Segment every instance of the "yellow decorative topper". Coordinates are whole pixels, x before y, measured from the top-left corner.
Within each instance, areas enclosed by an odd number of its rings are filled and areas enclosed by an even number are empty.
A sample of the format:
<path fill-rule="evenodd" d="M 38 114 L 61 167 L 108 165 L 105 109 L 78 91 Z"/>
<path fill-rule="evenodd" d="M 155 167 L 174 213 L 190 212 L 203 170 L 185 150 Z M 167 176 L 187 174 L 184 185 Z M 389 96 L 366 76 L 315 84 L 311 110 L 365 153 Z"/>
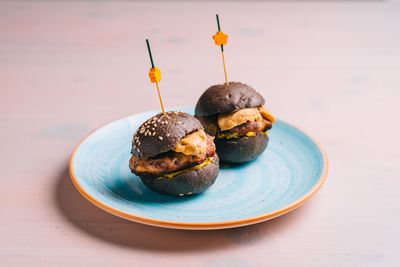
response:
<path fill-rule="evenodd" d="M 159 68 L 155 67 L 154 68 L 150 68 L 149 77 L 151 81 L 151 82 L 155 83 L 160 81 L 161 79 L 161 70 Z"/>
<path fill-rule="evenodd" d="M 227 38 L 228 40 L 228 35 L 222 32 L 223 31 L 218 31 L 214 36 L 213 34 L 213 38 L 214 40 L 216 45 L 226 45 L 228 41 Z"/>

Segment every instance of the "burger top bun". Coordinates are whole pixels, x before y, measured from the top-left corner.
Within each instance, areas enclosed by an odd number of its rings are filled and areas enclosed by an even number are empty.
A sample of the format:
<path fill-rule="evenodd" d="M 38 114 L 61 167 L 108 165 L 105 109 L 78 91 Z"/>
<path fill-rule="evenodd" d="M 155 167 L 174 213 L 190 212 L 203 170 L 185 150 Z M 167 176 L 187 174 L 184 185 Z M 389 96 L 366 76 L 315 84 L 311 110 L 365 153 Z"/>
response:
<path fill-rule="evenodd" d="M 166 112 L 166 116 L 162 113 L 156 115 L 142 124 L 136 132 L 133 139 L 131 153 L 135 156 L 142 159 L 146 159 L 168 151 L 174 148 L 183 137 L 190 133 L 200 129 L 204 129 L 201 123 L 195 118 L 187 113 L 174 111 L 175 112 Z"/>
<path fill-rule="evenodd" d="M 238 110 L 246 108 L 258 107 L 264 105 L 265 101 L 263 97 L 254 89 L 248 85 L 240 82 L 229 82 L 229 84 L 225 84 L 216 85 L 212 86 L 205 91 L 201 96 L 198 101 L 195 110 L 195 114 L 199 116 L 208 116 L 216 114 L 227 114 L 232 113 Z"/>

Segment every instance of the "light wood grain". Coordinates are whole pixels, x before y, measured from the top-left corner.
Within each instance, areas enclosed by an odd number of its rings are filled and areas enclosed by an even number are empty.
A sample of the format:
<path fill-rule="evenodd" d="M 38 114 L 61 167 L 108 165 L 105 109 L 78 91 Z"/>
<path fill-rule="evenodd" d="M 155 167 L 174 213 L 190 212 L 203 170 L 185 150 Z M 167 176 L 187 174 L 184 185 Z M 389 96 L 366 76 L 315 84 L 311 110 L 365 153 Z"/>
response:
<path fill-rule="evenodd" d="M 40 2 L 0 2 L 0 168 L 0 266 L 156 266 L 398 266 L 400 247 L 399 171 L 400 151 L 400 102 L 400 4 L 394 1 L 310 2 L 189 3 L 97 2 L 74 1 L 62 3 Z M 219 50 L 210 38 L 216 31 L 215 12 L 219 12 L 223 29 L 230 37 L 225 53 L 230 79 L 249 83 L 267 97 L 267 105 L 277 117 L 299 125 L 320 140 L 327 150 L 331 168 L 326 184 L 309 203 L 289 214 L 265 223 L 232 230 L 197 232 L 160 229 L 129 222 L 103 212 L 82 198 L 70 182 L 67 171 L 67 161 L 74 147 L 90 130 L 107 121 L 129 114 L 159 108 L 156 90 L 146 76 L 150 67 L 144 38 L 150 38 L 156 63 L 163 71 L 161 90 L 166 107 L 194 105 L 201 92 L 210 85 L 225 82 Z"/>

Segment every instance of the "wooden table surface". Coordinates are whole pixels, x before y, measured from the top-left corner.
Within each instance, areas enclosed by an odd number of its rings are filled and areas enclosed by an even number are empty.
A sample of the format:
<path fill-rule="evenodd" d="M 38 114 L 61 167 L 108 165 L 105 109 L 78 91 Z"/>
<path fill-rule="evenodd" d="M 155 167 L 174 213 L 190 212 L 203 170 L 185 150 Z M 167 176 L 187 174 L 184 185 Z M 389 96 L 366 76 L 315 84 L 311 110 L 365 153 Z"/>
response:
<path fill-rule="evenodd" d="M 0 227 L 0 266 L 289 266 L 400 266 L 400 190 L 400 118 L 400 3 L 392 1 L 319 2 L 315 1 L 186 3 L 81 1 L 61 2 L 18 2 L 0 2 Z M 224 80 L 219 49 L 213 43 L 210 36 L 216 32 L 215 12 L 220 14 L 222 29 L 231 36 L 225 50 L 230 79 L 249 83 L 266 97 L 267 105 L 278 117 L 301 126 L 317 138 L 326 148 L 331 166 L 327 181 L 319 192 L 306 204 L 293 212 L 270 221 L 243 228 L 213 231 L 185 231 L 156 228 L 120 219 L 97 208 L 84 199 L 72 185 L 68 172 L 68 159 L 75 146 L 89 131 L 103 123 L 125 115 L 159 108 L 156 92 L 147 76 L 149 62 L 144 39 L 150 38 L 156 63 L 164 73 L 161 87 L 165 103 L 169 107 L 194 105 L 204 89 Z"/>

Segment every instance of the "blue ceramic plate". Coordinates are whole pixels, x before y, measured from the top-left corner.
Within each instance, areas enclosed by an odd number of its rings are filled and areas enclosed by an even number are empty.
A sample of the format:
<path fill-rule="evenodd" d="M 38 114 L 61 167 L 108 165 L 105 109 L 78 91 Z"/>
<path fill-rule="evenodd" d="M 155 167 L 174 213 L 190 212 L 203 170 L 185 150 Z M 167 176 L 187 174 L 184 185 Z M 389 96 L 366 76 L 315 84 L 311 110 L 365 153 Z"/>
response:
<path fill-rule="evenodd" d="M 185 229 L 215 229 L 242 226 L 264 221 L 281 215 L 298 207 L 311 197 L 322 185 L 327 175 L 328 165 L 326 154 L 316 140 L 294 126 L 279 120 L 270 131 L 270 140 L 266 151 L 258 158 L 252 162 L 237 166 L 222 166 L 215 184 L 202 194 L 190 197 L 177 197 L 159 194 L 148 189 L 137 176 L 131 173 L 128 162 L 130 157 L 131 142 L 134 133 L 141 124 L 159 111 L 154 111 L 137 114 L 114 121 L 94 131 L 82 140 L 72 155 L 70 163 L 70 173 L 75 186 L 86 198 L 97 206 L 115 215 L 138 222 L 163 227 Z M 181 110 L 193 115 L 193 108 L 180 108 L 174 110 Z"/>

